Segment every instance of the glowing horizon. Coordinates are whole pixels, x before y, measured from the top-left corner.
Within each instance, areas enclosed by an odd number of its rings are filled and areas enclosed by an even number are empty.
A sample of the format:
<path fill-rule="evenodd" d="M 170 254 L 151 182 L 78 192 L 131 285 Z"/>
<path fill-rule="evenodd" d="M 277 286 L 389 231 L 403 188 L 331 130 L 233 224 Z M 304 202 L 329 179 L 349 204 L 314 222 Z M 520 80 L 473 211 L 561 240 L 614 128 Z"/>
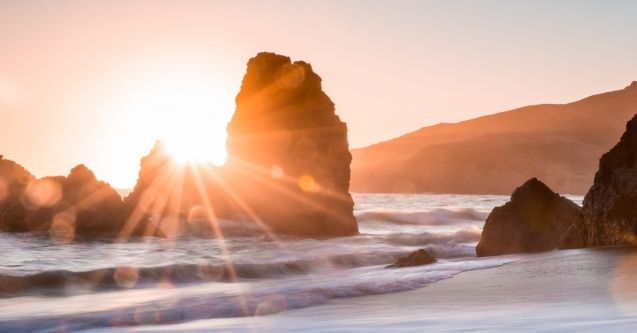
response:
<path fill-rule="evenodd" d="M 0 154 L 21 164 L 38 176 L 65 174 L 76 164 L 86 164 L 100 178 L 121 189 L 134 186 L 140 158 L 147 154 L 156 140 L 165 140 L 180 159 L 208 159 L 220 164 L 225 154 L 225 127 L 235 109 L 234 103 L 248 59 L 262 51 L 275 52 L 309 62 L 322 77 L 324 90 L 333 99 L 338 114 L 348 125 L 350 147 L 355 148 L 390 139 L 428 125 L 464 120 L 531 104 L 568 102 L 597 93 L 620 89 L 636 80 L 637 30 L 633 17 L 637 14 L 636 2 L 615 1 L 613 5 L 580 1 L 516 3 L 496 0 L 473 2 L 404 1 L 398 4 L 366 1 L 278 2 L 198 2 L 144 1 L 126 2 L 61 0 L 54 5 L 44 2 L 4 1 L 0 3 L 0 113 Z"/>

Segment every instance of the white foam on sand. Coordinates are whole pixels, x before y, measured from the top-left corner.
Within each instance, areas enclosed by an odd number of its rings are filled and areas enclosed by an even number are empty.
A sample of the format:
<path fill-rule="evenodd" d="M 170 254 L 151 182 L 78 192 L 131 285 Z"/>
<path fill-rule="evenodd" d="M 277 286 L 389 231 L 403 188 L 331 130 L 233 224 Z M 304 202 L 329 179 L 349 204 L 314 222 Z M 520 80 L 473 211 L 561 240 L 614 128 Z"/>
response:
<path fill-rule="evenodd" d="M 604 249 L 559 251 L 525 256 L 512 263 L 494 268 L 466 272 L 416 290 L 391 294 L 332 300 L 324 305 L 266 316 L 202 320 L 173 325 L 121 328 L 123 332 L 297 332 L 496 332 L 635 332 L 637 328 L 637 290 L 633 283 L 637 267 L 637 248 L 609 248 Z M 89 332 L 111 332 L 114 328 Z"/>

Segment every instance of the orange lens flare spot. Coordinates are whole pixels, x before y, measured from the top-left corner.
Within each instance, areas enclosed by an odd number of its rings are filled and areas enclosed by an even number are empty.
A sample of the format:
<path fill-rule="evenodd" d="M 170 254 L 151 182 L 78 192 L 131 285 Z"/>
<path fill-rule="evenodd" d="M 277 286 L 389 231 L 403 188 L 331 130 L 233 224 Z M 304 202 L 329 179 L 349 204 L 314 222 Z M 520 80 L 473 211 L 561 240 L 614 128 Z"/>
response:
<path fill-rule="evenodd" d="M 37 180 L 29 183 L 26 189 L 26 195 L 29 203 L 37 207 L 49 207 L 55 205 L 61 199 L 62 195 L 62 191 L 59 184 L 53 180 L 47 179 L 43 179 L 41 180 Z"/>
<path fill-rule="evenodd" d="M 287 310 L 288 306 L 288 302 L 285 296 L 278 294 L 272 294 L 263 301 L 258 305 L 255 311 L 255 316 L 262 316 L 274 314 Z"/>
<path fill-rule="evenodd" d="M 284 174 L 284 171 L 280 166 L 276 165 L 274 167 L 273 165 L 270 171 L 270 175 L 274 178 L 277 179 L 279 179 L 283 178 Z"/>
<path fill-rule="evenodd" d="M 298 180 L 298 185 L 301 190 L 307 192 L 315 192 L 319 191 L 319 185 L 318 185 L 313 177 L 309 175 L 302 175 Z"/>
<path fill-rule="evenodd" d="M 120 266 L 115 270 L 114 275 L 114 280 L 116 281 L 117 285 L 123 288 L 131 288 L 135 286 L 138 280 L 138 270 L 134 268 L 130 267 Z"/>
<path fill-rule="evenodd" d="M 193 207 L 189 210 L 188 219 L 189 222 L 195 222 L 201 220 L 205 220 L 209 218 L 209 215 L 205 208 L 199 205 Z"/>

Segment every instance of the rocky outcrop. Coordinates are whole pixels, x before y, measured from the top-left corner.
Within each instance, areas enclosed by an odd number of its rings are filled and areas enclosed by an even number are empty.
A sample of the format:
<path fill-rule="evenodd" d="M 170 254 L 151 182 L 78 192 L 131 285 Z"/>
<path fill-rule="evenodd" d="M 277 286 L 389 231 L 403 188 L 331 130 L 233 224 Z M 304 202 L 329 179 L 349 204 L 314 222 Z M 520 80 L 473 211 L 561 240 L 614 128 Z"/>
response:
<path fill-rule="evenodd" d="M 227 191 L 220 186 L 222 176 L 219 169 L 210 163 L 177 163 L 165 150 L 162 142 L 157 141 L 149 153 L 141 159 L 137 182 L 133 190 L 124 200 L 124 213 L 126 221 L 122 234 L 123 238 L 135 236 L 154 236 L 171 238 L 188 235 L 209 237 L 215 234 L 212 224 L 217 218 L 219 214 L 229 216 L 227 205 Z"/>
<path fill-rule="evenodd" d="M 317 237 L 351 235 L 358 232 L 353 212 L 353 201 L 349 192 L 351 154 L 348 148 L 347 127 L 335 113 L 334 104 L 322 90 L 321 79 L 313 70 L 310 64 L 300 61 L 292 62 L 289 57 L 270 53 L 260 53 L 249 61 L 240 91 L 236 98 L 236 111 L 227 128 L 228 132 L 227 147 L 229 160 L 224 170 L 232 189 L 242 201 L 244 215 L 276 232 Z"/>
<path fill-rule="evenodd" d="M 98 180 L 92 171 L 83 165 L 78 165 L 72 169 L 62 184 L 63 193 L 61 202 L 57 205 L 53 223 L 60 222 L 55 219 L 73 219 L 75 235 L 81 237 L 96 237 L 117 235 L 123 227 L 123 204 L 120 195 L 108 183 Z"/>
<path fill-rule="evenodd" d="M 385 268 L 399 268 L 417 266 L 425 265 L 433 263 L 437 261 L 434 257 L 429 254 L 425 249 L 420 249 L 415 251 L 404 257 L 399 258 L 394 264 L 386 266 Z"/>
<path fill-rule="evenodd" d="M 10 232 L 32 232 L 47 233 L 55 239 L 63 241 L 70 241 L 80 238 L 107 237 L 115 235 L 121 230 L 123 221 L 122 214 L 122 201 L 119 195 L 109 184 L 97 180 L 93 172 L 83 165 L 79 165 L 73 168 L 68 176 L 45 177 L 37 179 L 16 163 L 0 158 L 0 230 Z"/>
<path fill-rule="evenodd" d="M 351 235 L 359 232 L 353 213 L 353 201 L 349 191 L 351 155 L 349 151 L 346 124 L 336 115 L 334 104 L 322 90 L 321 79 L 307 63 L 299 61 L 292 63 L 289 57 L 268 53 L 261 53 L 250 60 L 240 91 L 236 98 L 236 111 L 228 127 L 228 163 L 220 168 L 207 164 L 178 165 L 165 151 L 161 142 L 156 143 L 151 152 L 141 160 L 137 183 L 133 191 L 122 203 L 109 185 L 98 181 L 85 166 L 77 166 L 68 177 L 49 177 L 37 180 L 27 174 L 0 183 L 0 195 L 6 197 L 1 207 L 0 229 L 20 231 L 50 231 L 63 237 L 99 234 L 117 235 L 122 240 L 135 236 L 153 236 L 174 237 L 186 234 L 208 235 L 222 233 L 218 218 L 239 219 L 249 229 L 256 223 L 263 231 L 314 237 L 325 237 Z"/>
<path fill-rule="evenodd" d="M 580 210 L 578 206 L 569 200 L 556 194 L 543 183 L 536 178 L 532 178 L 514 191 L 509 202 L 502 206 L 494 208 L 488 217 L 482 232 L 481 238 L 476 250 L 477 256 L 488 256 L 518 253 L 528 253 L 546 251 L 564 247 L 564 243 L 568 238 L 567 234 L 578 227 Z"/>
<path fill-rule="evenodd" d="M 582 246 L 597 246 L 627 244 L 637 244 L 637 115 L 627 123 L 625 132 L 618 143 L 600 159 L 599 168 L 595 176 L 594 184 L 584 198 L 582 218 L 584 227 L 583 233 Z M 637 82 L 632 84 L 637 88 Z"/>
<path fill-rule="evenodd" d="M 27 219 L 28 210 L 22 200 L 25 189 L 35 178 L 33 175 L 20 165 L 10 160 L 5 159 L 0 154 L 0 231 L 11 232 L 20 232 L 29 231 L 24 221 Z"/>
<path fill-rule="evenodd" d="M 166 216 L 167 197 L 176 192 L 170 185 L 175 182 L 175 176 L 173 171 L 175 167 L 174 163 L 164 149 L 163 143 L 157 140 L 148 155 L 141 158 L 137 181 L 133 190 L 124 200 L 124 215 L 126 219 L 125 225 L 121 233 L 123 238 L 140 235 L 153 236 L 163 234 L 159 230 L 157 224 L 161 218 Z"/>

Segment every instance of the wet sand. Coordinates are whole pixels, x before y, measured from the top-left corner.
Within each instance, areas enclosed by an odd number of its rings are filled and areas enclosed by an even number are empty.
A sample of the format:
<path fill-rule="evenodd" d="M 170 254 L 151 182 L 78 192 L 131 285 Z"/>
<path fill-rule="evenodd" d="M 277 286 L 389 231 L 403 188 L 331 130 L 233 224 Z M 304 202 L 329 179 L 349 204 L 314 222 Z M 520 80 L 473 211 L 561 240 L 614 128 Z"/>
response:
<path fill-rule="evenodd" d="M 462 273 L 417 290 L 391 294 L 334 300 L 324 305 L 257 318 L 235 318 L 204 320 L 174 325 L 121 328 L 125 331 L 148 332 L 209 332 L 213 331 L 234 332 L 272 332 L 293 331 L 316 332 L 416 332 L 426 331 L 445 332 L 491 332 L 495 331 L 518 332 L 634 332 L 637 328 L 637 286 L 633 283 L 637 272 L 637 247 L 617 247 L 600 249 L 557 251 L 533 255 L 511 256 L 517 261 L 499 267 Z"/>

